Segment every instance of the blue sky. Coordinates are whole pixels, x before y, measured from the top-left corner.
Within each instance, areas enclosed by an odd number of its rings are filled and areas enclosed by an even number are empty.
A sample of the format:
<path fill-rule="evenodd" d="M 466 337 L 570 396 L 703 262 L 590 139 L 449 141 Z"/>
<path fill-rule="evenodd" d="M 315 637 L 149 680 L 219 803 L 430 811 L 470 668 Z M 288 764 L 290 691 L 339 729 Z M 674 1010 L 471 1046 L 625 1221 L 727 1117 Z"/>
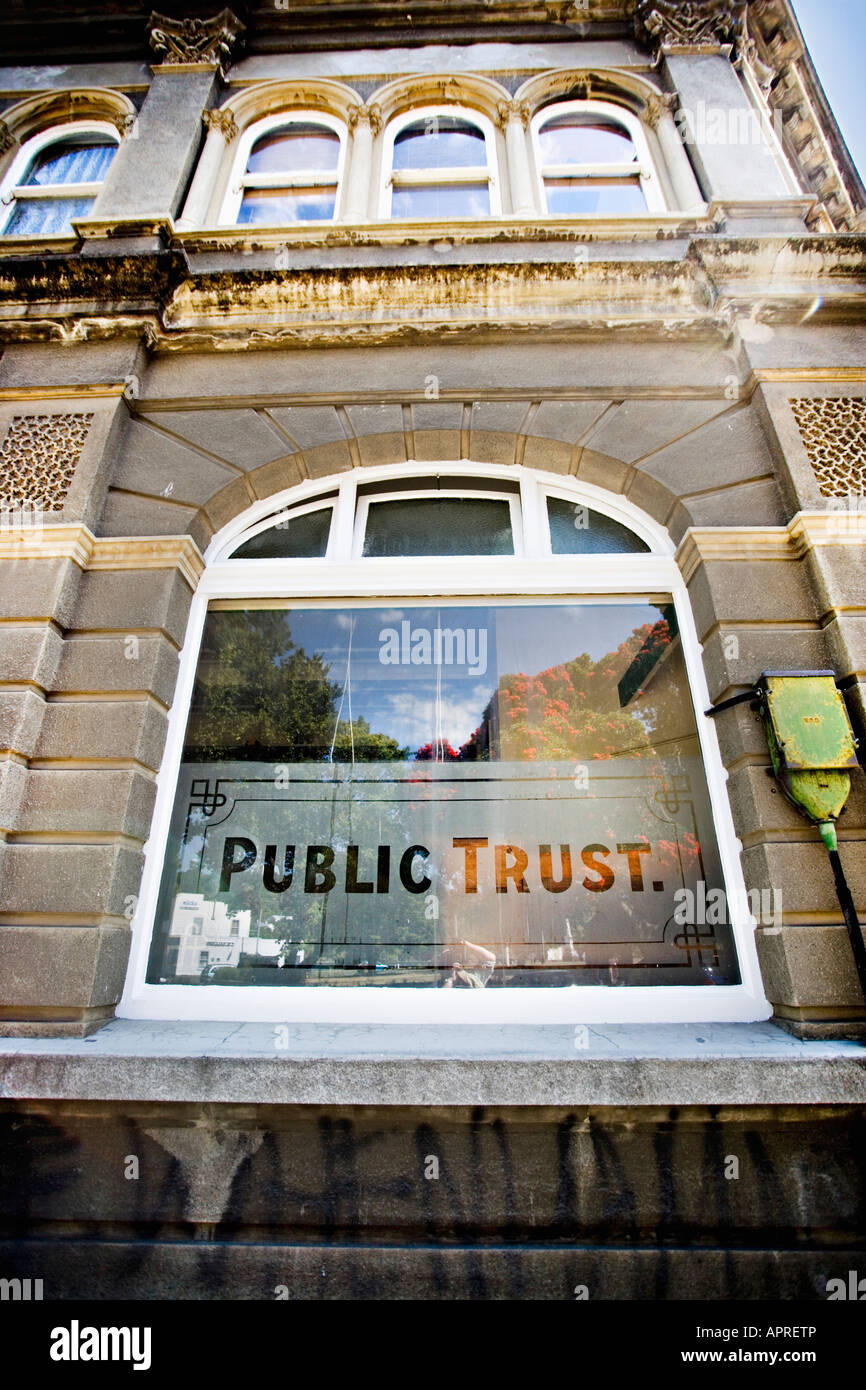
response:
<path fill-rule="evenodd" d="M 866 0 L 794 0 L 794 7 L 807 44 L 828 98 L 862 177 L 866 181 Z"/>

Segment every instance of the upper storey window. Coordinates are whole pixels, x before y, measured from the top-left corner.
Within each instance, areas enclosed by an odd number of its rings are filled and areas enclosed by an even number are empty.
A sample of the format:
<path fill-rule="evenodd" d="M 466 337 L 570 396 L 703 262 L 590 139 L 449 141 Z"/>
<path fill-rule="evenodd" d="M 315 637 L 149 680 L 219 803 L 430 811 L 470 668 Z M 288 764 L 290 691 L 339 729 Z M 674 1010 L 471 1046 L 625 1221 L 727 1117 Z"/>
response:
<path fill-rule="evenodd" d="M 533 121 L 537 161 L 546 211 L 552 215 L 601 215 L 630 216 L 663 209 L 660 191 L 654 178 L 647 142 L 636 119 L 625 111 L 605 103 L 571 102 L 545 108 Z"/>
<path fill-rule="evenodd" d="M 472 219 L 498 215 L 500 208 L 495 169 L 494 134 L 491 124 L 477 113 L 452 107 L 447 109 L 427 108 L 408 113 L 392 124 L 387 133 L 384 165 L 386 172 L 383 215 L 401 219 Z"/>
<path fill-rule="evenodd" d="M 230 193 L 227 220 L 241 224 L 280 225 L 330 220 L 334 219 L 342 172 L 344 145 L 343 131 L 339 122 L 321 113 L 300 113 L 259 122 L 247 132 L 239 152 L 241 163 Z"/>
<path fill-rule="evenodd" d="M 42 133 L 26 142 L 11 166 L 3 191 L 3 202 L 10 204 L 0 225 L 3 235 L 38 236 L 70 234 L 73 219 L 86 217 L 90 211 L 116 152 L 118 139 L 116 132 L 108 125 L 75 123 Z"/>

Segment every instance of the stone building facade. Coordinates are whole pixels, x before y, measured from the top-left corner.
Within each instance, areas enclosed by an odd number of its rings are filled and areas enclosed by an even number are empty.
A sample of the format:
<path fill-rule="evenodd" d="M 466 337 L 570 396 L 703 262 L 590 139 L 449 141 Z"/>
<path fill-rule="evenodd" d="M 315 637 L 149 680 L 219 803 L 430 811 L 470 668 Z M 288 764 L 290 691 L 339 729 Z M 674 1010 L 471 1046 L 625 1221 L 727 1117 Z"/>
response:
<path fill-rule="evenodd" d="M 749 689 L 764 670 L 833 671 L 866 749 L 866 350 L 862 333 L 865 195 L 786 0 L 488 0 L 407 8 L 390 0 L 205 6 L 152 15 L 111 3 L 85 17 L 62 2 L 0 18 L 0 1020 L 5 1074 L 6 1161 L 14 1175 L 2 1259 L 71 1298 L 84 1269 L 99 1295 L 190 1288 L 199 1296 L 817 1296 L 863 1245 L 862 1048 L 865 1008 L 829 864 L 817 831 L 777 791 L 760 722 L 746 704 L 709 721 L 711 704 Z M 220 620 L 259 610 L 340 615 L 351 630 L 373 609 L 414 671 L 412 614 L 496 611 L 501 692 L 514 604 L 538 631 L 572 600 L 609 606 L 611 631 L 642 604 L 675 651 L 665 665 L 629 647 L 622 682 L 661 690 L 715 883 L 749 906 L 709 948 L 679 940 L 692 975 L 674 984 L 674 949 L 661 911 L 658 948 L 616 954 L 616 912 L 584 940 L 577 919 L 529 950 L 536 907 L 554 880 L 541 843 L 541 889 L 512 841 L 498 845 L 483 909 L 523 914 L 523 953 L 497 949 L 496 980 L 529 988 L 408 989 L 410 949 L 324 951 L 341 989 L 256 987 L 294 968 L 312 984 L 309 941 L 285 913 L 262 937 L 261 886 L 194 942 L 195 918 L 283 836 L 264 878 L 291 883 L 287 838 L 272 817 L 302 758 L 279 753 L 263 701 L 245 744 L 203 733 L 190 756 L 189 708 L 213 710 L 205 689 L 231 676 Z M 208 822 L 223 824 L 220 778 L 246 785 L 239 758 L 273 765 L 276 792 L 255 824 L 231 821 L 219 892 L 181 878 Z M 641 877 L 642 832 L 589 820 L 573 833 L 587 888 L 663 896 Z M 866 788 L 861 767 L 839 829 L 841 857 L 859 910 L 866 914 Z M 353 848 L 340 910 L 397 879 L 397 858 Z M 337 716 L 326 767 L 346 767 L 344 696 L 351 736 L 351 775 L 361 728 L 351 715 L 351 676 L 332 665 Z M 466 770 L 502 713 L 494 700 L 465 745 L 448 753 L 438 723 L 426 757 Z M 521 805 L 525 836 L 566 841 L 573 807 Z M 471 871 L 490 862 L 496 818 L 468 850 L 469 819 L 449 843 L 458 844 L 466 914 Z M 454 943 L 485 919 L 457 914 L 437 938 L 427 973 L 455 968 Z M 400 860 L 400 882 L 439 921 L 424 856 Z M 584 741 L 556 754 L 572 764 L 574 797 L 592 792 L 598 758 Z M 309 846 L 306 887 L 320 893 L 334 847 Z M 392 810 L 418 851 L 414 802 Z M 358 972 L 404 970 L 388 990 Z M 737 1184 L 720 1177 L 726 1156 L 741 1156 Z"/>

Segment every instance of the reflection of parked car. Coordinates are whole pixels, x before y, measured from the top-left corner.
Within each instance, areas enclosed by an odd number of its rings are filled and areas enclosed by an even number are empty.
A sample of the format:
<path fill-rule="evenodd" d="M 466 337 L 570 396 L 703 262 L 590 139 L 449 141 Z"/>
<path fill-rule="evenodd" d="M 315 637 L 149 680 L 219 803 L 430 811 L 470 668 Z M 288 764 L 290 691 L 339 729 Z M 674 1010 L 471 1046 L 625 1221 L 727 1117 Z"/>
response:
<path fill-rule="evenodd" d="M 217 964 L 214 963 L 203 968 L 200 975 L 200 979 L 204 981 L 212 979 L 217 968 Z"/>

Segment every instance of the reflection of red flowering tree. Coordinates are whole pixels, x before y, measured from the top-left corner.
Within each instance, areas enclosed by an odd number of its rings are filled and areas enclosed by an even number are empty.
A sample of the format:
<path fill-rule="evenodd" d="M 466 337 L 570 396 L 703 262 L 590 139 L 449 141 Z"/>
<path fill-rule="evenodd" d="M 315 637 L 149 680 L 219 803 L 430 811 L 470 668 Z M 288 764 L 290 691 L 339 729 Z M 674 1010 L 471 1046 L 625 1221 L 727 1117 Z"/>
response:
<path fill-rule="evenodd" d="M 651 671 L 673 639 L 667 621 L 639 626 L 617 649 L 595 662 L 585 653 L 575 659 L 531 676 L 522 673 L 502 677 L 498 690 L 485 713 L 485 722 L 498 725 L 501 758 L 520 760 L 599 760 L 626 753 L 635 757 L 654 753 L 645 719 L 621 705 L 620 682 L 633 665 L 642 675 Z M 480 742 L 478 730 L 469 743 Z"/>
<path fill-rule="evenodd" d="M 460 754 L 453 748 L 449 742 L 443 740 L 434 745 L 431 741 L 419 748 L 412 756 L 415 761 L 460 761 Z"/>

